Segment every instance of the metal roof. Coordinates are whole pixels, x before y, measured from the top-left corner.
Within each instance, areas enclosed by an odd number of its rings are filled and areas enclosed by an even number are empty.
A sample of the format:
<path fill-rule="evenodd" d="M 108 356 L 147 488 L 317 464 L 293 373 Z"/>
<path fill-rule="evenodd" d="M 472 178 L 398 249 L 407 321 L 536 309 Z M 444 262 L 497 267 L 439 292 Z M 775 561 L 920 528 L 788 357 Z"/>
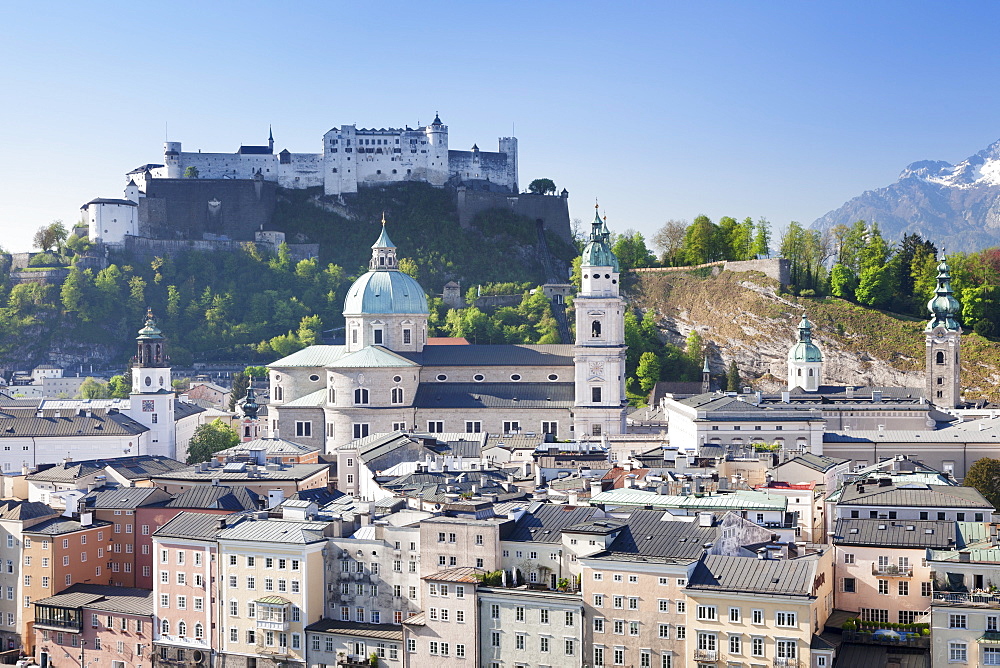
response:
<path fill-rule="evenodd" d="M 494 345 L 444 345 L 426 346 L 421 353 L 400 353 L 406 357 L 424 366 L 433 367 L 471 366 L 573 366 L 573 346 L 568 344 L 526 345 L 528 344 L 498 344 Z M 572 380 L 572 372 L 568 370 L 566 380 Z"/>
<path fill-rule="evenodd" d="M 220 523 L 225 521 L 225 516 L 214 514 L 191 512 L 180 512 L 154 532 L 153 536 L 162 537 L 214 540 L 220 529 Z"/>
<path fill-rule="evenodd" d="M 790 463 L 796 463 L 821 472 L 825 472 L 837 466 L 850 462 L 850 459 L 843 459 L 829 456 L 810 453 L 805 453 L 779 464 L 778 468 Z"/>
<path fill-rule="evenodd" d="M 23 529 L 23 533 L 27 534 L 60 535 L 89 529 L 97 527 L 111 526 L 111 522 L 99 520 L 94 520 L 90 525 L 84 525 L 80 522 L 69 518 L 60 516 L 47 520 L 45 520 L 28 528 Z"/>
<path fill-rule="evenodd" d="M 529 383 L 525 382 L 481 383 L 452 383 L 426 382 L 419 385 L 413 405 L 419 408 L 498 408 L 517 409 L 572 408 L 575 401 L 575 385 L 570 382 L 553 382 Z"/>
<path fill-rule="evenodd" d="M 426 580 L 455 582 L 472 583 L 478 583 L 479 579 L 475 576 L 483 576 L 486 572 L 484 569 L 471 567 L 459 567 L 457 568 L 442 570 L 423 577 Z"/>
<path fill-rule="evenodd" d="M 681 495 L 665 495 L 633 488 L 621 488 L 599 493 L 590 498 L 591 505 L 626 506 L 652 506 L 660 508 L 672 508 L 696 510 L 759 510 L 784 511 L 787 507 L 788 499 L 781 495 L 770 495 L 766 493 L 740 490 L 728 493 L 679 496 Z"/>
<path fill-rule="evenodd" d="M 955 521 L 899 520 L 877 519 L 838 519 L 835 528 L 834 545 L 845 545 L 904 548 L 946 548 L 956 546 L 958 537 Z"/>
<path fill-rule="evenodd" d="M 808 596 L 812 595 L 817 563 L 814 558 L 794 559 L 761 559 L 754 557 L 747 557 L 716 555 L 706 555 L 696 566 L 687 585 L 690 590 L 712 590 L 745 593 Z"/>
<path fill-rule="evenodd" d="M 324 618 L 306 627 L 306 632 L 326 633 L 356 637 L 365 637 L 386 640 L 402 641 L 403 634 L 400 626 L 389 624 L 376 624 L 344 621 L 340 621 L 327 618 Z"/>
<path fill-rule="evenodd" d="M 261 508 L 260 495 L 242 485 L 231 486 L 219 485 L 199 485 L 179 493 L 165 507 L 172 508 L 211 509 L 234 511 L 255 510 Z"/>
<path fill-rule="evenodd" d="M 398 269 L 380 269 L 370 271 L 357 278 L 348 290 L 343 309 L 344 315 L 367 314 L 413 314 L 420 315 L 428 313 L 427 299 L 423 289 L 416 280 Z"/>
<path fill-rule="evenodd" d="M 14 417 L 0 419 L 0 438 L 116 436 L 135 436 L 150 430 L 144 425 L 120 413 L 110 413 L 103 416 L 94 414 L 90 417 L 77 415 L 64 417 Z"/>
<path fill-rule="evenodd" d="M 318 521 L 294 521 L 275 519 L 259 519 L 247 518 L 219 532 L 218 536 L 219 540 L 236 540 L 296 544 L 307 544 L 325 541 L 324 530 L 330 523 Z"/>
<path fill-rule="evenodd" d="M 240 455 L 252 450 L 262 450 L 268 455 L 276 455 L 280 454 L 297 455 L 309 454 L 318 451 L 318 447 L 299 443 L 279 438 L 258 438 L 214 453 L 212 457 Z M 321 389 L 319 393 L 325 393 Z"/>
<path fill-rule="evenodd" d="M 10 499 L 0 500 L 0 519 L 5 520 L 25 520 L 54 515 L 58 515 L 60 512 L 53 509 L 44 503 Z"/>
<path fill-rule="evenodd" d="M 30 481 L 57 482 L 73 482 L 82 477 L 105 470 L 109 468 L 129 480 L 144 480 L 156 475 L 184 468 L 185 464 L 167 457 L 155 455 L 138 455 L 140 456 L 112 458 L 99 460 L 86 460 L 65 462 L 42 469 L 28 475 L 26 479 Z"/>
<path fill-rule="evenodd" d="M 895 483 L 885 486 L 879 485 L 876 478 L 845 485 L 840 491 L 838 505 L 843 506 L 921 507 L 940 508 L 973 508 L 993 511 L 992 505 L 975 488 L 949 485 L 930 485 L 917 483 L 903 487 Z"/>
<path fill-rule="evenodd" d="M 155 487 L 109 487 L 105 486 L 96 489 L 82 497 L 88 509 L 132 509 L 168 500 L 172 497 L 169 494 Z"/>
<path fill-rule="evenodd" d="M 377 368 L 418 366 L 416 363 L 404 357 L 381 346 L 368 346 L 356 352 L 347 354 L 328 366 L 332 368 Z"/>
<path fill-rule="evenodd" d="M 86 584 L 75 584 L 56 595 L 34 601 L 35 605 L 46 605 L 70 608 L 84 608 L 105 612 L 145 616 L 153 616 L 153 590 L 106 585 Z"/>
<path fill-rule="evenodd" d="M 272 369 L 278 369 L 286 367 L 323 367 L 335 362 L 346 353 L 346 345 L 313 345 L 266 365 Z"/>
<path fill-rule="evenodd" d="M 327 391 L 324 387 L 295 399 L 281 404 L 276 408 L 297 407 L 321 407 L 325 405 Z"/>
<path fill-rule="evenodd" d="M 701 527 L 695 522 L 679 520 L 663 513 L 662 511 L 636 510 L 631 513 L 621 530 L 609 547 L 607 552 L 599 554 L 597 558 L 616 560 L 636 560 L 693 561 L 701 557 L 707 543 L 715 542 L 719 533 L 719 527 Z"/>
<path fill-rule="evenodd" d="M 198 465 L 187 466 L 183 469 L 152 476 L 158 481 L 171 481 L 175 480 L 194 481 L 198 480 L 211 481 L 215 479 L 226 480 L 252 481 L 283 480 L 304 480 L 317 474 L 328 468 L 328 464 L 285 464 L 279 469 L 273 469 L 262 467 L 257 467 L 255 475 L 251 477 L 251 470 L 235 471 L 226 471 L 221 467 L 209 467 L 203 472 Z"/>

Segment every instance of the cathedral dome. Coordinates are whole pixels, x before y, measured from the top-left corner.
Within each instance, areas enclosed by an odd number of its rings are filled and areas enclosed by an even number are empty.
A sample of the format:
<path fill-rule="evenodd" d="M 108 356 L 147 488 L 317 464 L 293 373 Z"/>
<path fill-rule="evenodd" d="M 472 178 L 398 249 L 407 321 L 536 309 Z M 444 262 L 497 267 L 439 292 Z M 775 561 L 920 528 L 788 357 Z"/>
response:
<path fill-rule="evenodd" d="M 357 279 L 349 289 L 345 301 L 343 314 L 347 315 L 362 314 L 429 314 L 425 293 L 418 282 L 407 274 L 397 270 L 372 270 Z"/>

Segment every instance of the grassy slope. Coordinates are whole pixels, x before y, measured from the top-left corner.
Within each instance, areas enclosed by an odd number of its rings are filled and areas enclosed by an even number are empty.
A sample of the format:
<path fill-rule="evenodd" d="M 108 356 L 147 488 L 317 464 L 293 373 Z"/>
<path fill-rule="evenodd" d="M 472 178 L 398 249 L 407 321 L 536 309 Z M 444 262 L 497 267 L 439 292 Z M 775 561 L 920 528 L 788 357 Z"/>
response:
<path fill-rule="evenodd" d="M 738 349 L 752 356 L 754 351 L 770 351 L 776 375 L 783 373 L 784 361 L 772 358 L 776 350 L 785 350 L 802 311 L 806 310 L 815 327 L 814 332 L 829 359 L 838 352 L 852 359 L 859 369 L 885 365 L 902 372 L 922 372 L 924 367 L 924 321 L 867 308 L 836 298 L 810 299 L 778 294 L 776 282 L 758 273 L 723 272 L 713 277 L 703 271 L 654 274 L 641 274 L 635 289 L 633 302 L 642 309 L 655 309 L 664 329 L 677 331 L 680 325 L 696 325 L 705 337 L 717 345 L 724 360 Z M 963 337 L 963 386 L 967 400 L 984 397 L 1000 401 L 1000 345 L 968 331 Z"/>

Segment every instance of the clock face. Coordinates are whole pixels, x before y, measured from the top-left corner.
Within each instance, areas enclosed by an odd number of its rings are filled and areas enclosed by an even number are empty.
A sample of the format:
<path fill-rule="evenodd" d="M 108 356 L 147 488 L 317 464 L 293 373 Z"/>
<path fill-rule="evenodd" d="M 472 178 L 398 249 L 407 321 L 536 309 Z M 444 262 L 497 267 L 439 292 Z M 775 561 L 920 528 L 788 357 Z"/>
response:
<path fill-rule="evenodd" d="M 588 380 L 599 379 L 603 379 L 604 371 L 604 362 L 599 361 L 589 362 L 589 371 Z"/>
<path fill-rule="evenodd" d="M 142 400 L 142 412 L 153 412 L 155 408 L 154 401 L 152 400 Z"/>

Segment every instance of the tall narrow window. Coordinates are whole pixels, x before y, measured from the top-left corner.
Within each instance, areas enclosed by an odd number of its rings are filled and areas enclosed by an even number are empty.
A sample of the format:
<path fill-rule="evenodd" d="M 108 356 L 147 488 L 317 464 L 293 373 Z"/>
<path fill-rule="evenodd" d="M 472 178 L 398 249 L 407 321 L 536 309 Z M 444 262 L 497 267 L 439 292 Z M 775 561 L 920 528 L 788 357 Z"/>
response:
<path fill-rule="evenodd" d="M 391 389 L 391 404 L 403 404 L 403 389 L 398 387 Z"/>
<path fill-rule="evenodd" d="M 592 337 L 601 337 L 601 322 L 595 319 L 592 323 Z"/>
<path fill-rule="evenodd" d="M 602 399 L 601 391 L 601 387 L 592 387 L 592 403 L 600 403 Z"/>
<path fill-rule="evenodd" d="M 407 345 L 411 344 L 411 329 L 403 329 L 403 345 Z"/>
<path fill-rule="evenodd" d="M 940 351 L 939 350 L 936 354 L 936 363 L 939 364 L 944 364 L 945 362 L 945 357 L 944 352 Z"/>
<path fill-rule="evenodd" d="M 357 405 L 367 405 L 369 402 L 369 393 L 368 389 L 364 388 L 356 388 L 354 394 L 354 403 Z"/>
<path fill-rule="evenodd" d="M 373 333 L 373 338 L 374 344 L 379 345 L 383 343 L 383 329 L 375 329 Z"/>

